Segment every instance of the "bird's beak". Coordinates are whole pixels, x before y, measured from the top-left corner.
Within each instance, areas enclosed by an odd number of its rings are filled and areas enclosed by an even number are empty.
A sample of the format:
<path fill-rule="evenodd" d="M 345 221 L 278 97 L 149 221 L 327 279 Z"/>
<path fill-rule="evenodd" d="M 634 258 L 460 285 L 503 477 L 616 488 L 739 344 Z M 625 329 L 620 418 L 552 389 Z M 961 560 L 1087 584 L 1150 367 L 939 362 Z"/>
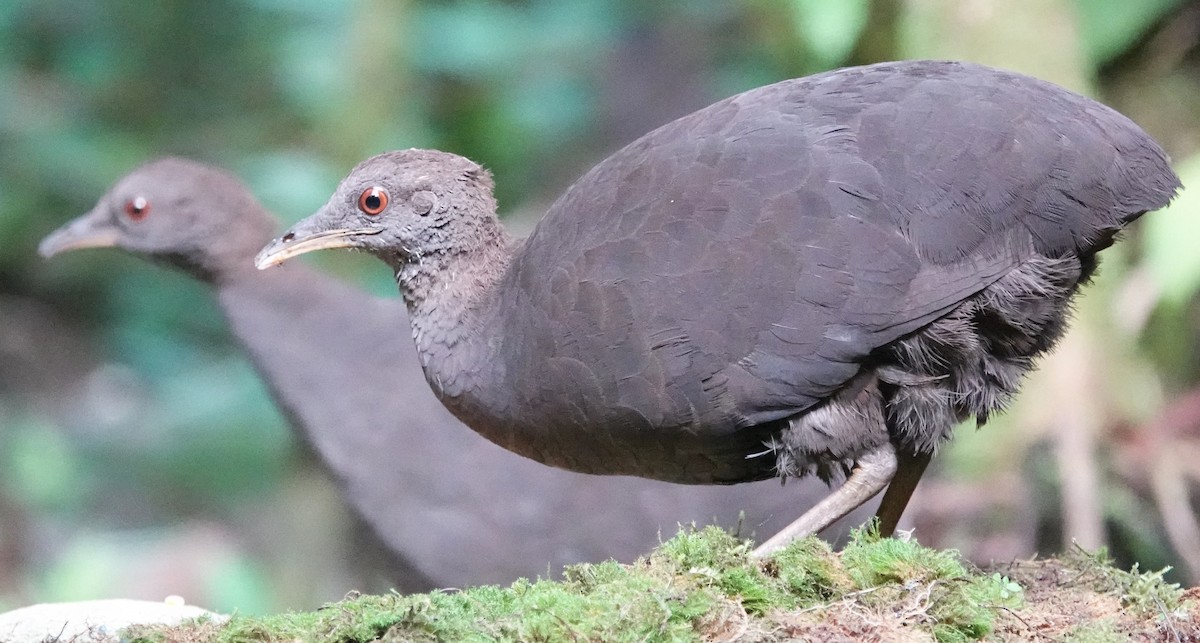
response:
<path fill-rule="evenodd" d="M 316 250 L 335 248 L 348 248 L 357 246 L 356 238 L 366 235 L 380 234 L 381 230 L 374 228 L 328 228 L 323 222 L 323 211 L 317 213 L 299 222 L 282 235 L 273 240 L 259 252 L 255 259 L 255 266 L 261 270 L 280 264 L 293 257 Z"/>
<path fill-rule="evenodd" d="M 117 246 L 119 239 L 119 232 L 108 219 L 106 210 L 98 206 L 91 211 L 69 222 L 46 237 L 40 242 L 38 252 L 47 259 L 64 252 L 85 248 L 108 247 Z"/>

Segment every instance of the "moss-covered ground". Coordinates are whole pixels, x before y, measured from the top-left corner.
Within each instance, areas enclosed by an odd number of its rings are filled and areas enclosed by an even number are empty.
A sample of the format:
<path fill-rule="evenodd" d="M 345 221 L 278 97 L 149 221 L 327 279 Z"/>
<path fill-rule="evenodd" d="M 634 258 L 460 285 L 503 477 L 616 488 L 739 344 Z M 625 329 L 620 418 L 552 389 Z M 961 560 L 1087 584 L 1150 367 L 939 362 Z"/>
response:
<path fill-rule="evenodd" d="M 412 595 L 354 596 L 314 611 L 256 618 L 236 616 L 223 624 L 199 622 L 172 628 L 133 628 L 125 633 L 127 641 L 172 643 L 215 642 L 518 641 L 1074 641 L 1080 643 L 1119 641 L 1200 641 L 1200 593 L 1163 582 L 1160 572 L 1118 571 L 1102 555 L 1076 551 L 1060 559 L 1012 562 L 981 571 L 962 561 L 956 553 L 926 548 L 911 540 L 878 538 L 862 531 L 839 553 L 818 539 L 805 539 L 762 561 L 750 557 L 750 545 L 716 528 L 685 530 L 631 566 L 611 562 L 568 567 L 560 580 L 520 580 L 507 587 L 489 586 Z"/>

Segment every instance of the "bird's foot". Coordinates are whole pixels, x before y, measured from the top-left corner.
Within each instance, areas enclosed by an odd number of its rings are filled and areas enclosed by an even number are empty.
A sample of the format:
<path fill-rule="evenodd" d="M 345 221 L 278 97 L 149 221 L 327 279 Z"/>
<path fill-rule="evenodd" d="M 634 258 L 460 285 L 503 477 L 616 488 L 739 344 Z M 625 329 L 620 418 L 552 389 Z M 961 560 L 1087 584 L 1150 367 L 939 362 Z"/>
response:
<path fill-rule="evenodd" d="M 762 544 L 752 552 L 752 556 L 761 558 L 784 547 L 793 540 L 818 533 L 849 513 L 883 490 L 896 474 L 898 464 L 896 448 L 889 442 L 859 458 L 850 476 L 842 486 L 810 509 L 799 518 Z"/>

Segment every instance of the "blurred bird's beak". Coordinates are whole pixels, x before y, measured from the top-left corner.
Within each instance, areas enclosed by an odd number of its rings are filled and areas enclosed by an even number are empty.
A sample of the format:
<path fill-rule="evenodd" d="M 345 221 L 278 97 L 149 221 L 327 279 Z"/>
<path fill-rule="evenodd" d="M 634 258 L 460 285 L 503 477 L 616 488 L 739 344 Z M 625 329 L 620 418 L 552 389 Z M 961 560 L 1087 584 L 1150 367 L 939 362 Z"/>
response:
<path fill-rule="evenodd" d="M 64 252 L 85 248 L 110 247 L 117 245 L 119 238 L 119 232 L 108 219 L 106 211 L 99 207 L 69 222 L 43 239 L 39 245 L 38 252 L 47 259 Z"/>
<path fill-rule="evenodd" d="M 285 233 L 271 242 L 260 251 L 255 259 L 255 266 L 261 270 L 280 264 L 293 257 L 316 250 L 336 248 L 351 248 L 357 246 L 356 238 L 361 236 L 379 234 L 382 230 L 369 228 L 353 229 L 339 228 L 325 229 L 321 223 L 322 213 L 318 213 L 299 222 Z"/>

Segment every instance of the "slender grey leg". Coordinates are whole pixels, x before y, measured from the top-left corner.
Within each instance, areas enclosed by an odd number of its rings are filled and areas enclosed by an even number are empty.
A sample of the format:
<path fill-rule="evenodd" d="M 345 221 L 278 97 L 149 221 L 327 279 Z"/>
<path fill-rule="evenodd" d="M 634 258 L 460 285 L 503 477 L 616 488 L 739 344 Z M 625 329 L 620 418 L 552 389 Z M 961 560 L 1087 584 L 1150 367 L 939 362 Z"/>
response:
<path fill-rule="evenodd" d="M 915 454 L 899 453 L 898 458 L 898 468 L 884 495 L 876 514 L 879 521 L 879 532 L 881 536 L 887 537 L 892 535 L 916 487 L 931 459 L 932 454 Z"/>
<path fill-rule="evenodd" d="M 894 446 L 889 442 L 859 458 L 850 476 L 843 485 L 809 510 L 799 518 L 754 550 L 752 556 L 761 557 L 781 549 L 794 539 L 818 533 L 849 513 L 880 492 L 891 481 L 897 470 L 897 454 Z"/>

